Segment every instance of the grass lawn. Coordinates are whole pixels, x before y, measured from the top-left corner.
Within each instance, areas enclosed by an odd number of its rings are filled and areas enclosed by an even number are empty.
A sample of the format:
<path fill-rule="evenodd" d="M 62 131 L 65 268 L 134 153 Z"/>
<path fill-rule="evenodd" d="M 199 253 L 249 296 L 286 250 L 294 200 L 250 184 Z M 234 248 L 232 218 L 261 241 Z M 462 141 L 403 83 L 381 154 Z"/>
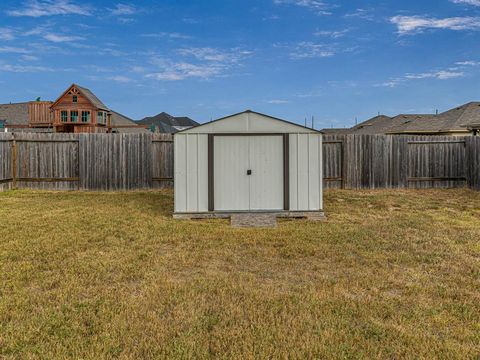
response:
<path fill-rule="evenodd" d="M 328 222 L 282 221 L 277 229 L 233 229 L 224 221 L 176 221 L 171 218 L 172 192 L 97 193 L 12 191 L 0 194 L 0 358 L 76 358 L 91 359 L 114 358 L 366 358 L 409 359 L 428 358 L 480 358 L 480 193 L 466 190 L 428 190 L 424 191 L 331 191 L 324 194 Z"/>

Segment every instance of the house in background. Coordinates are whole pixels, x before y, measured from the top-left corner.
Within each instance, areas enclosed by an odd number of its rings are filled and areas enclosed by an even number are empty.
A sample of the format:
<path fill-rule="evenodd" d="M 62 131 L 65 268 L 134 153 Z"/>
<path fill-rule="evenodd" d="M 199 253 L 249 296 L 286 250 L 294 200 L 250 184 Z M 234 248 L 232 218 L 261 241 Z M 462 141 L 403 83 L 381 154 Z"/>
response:
<path fill-rule="evenodd" d="M 146 117 L 143 119 L 138 121 L 137 123 L 148 127 L 152 132 L 165 133 L 174 133 L 199 125 L 196 121 L 193 120 L 188 117 L 175 117 L 165 112 L 164 112 L 152 117 Z"/>
<path fill-rule="evenodd" d="M 80 86 L 73 84 L 49 107 L 53 113 L 53 124 L 55 132 L 68 133 L 105 133 L 109 131 L 107 127 L 111 122 L 111 113 L 108 107 L 89 90 Z"/>
<path fill-rule="evenodd" d="M 375 134 L 404 135 L 449 135 L 456 136 L 480 135 L 480 102 L 471 102 L 442 113 L 436 114 L 403 114 L 392 117 L 382 115 L 376 116 L 357 125 L 351 128 L 343 129 L 323 129 L 322 132 L 326 134 Z"/>
<path fill-rule="evenodd" d="M 0 105 L 0 120 L 4 122 L 5 128 L 9 131 L 76 133 L 100 133 L 123 132 L 148 132 L 145 128 L 129 118 L 110 109 L 96 96 L 89 89 L 73 84 L 54 102 L 48 101 L 34 101 L 22 103 Z"/>

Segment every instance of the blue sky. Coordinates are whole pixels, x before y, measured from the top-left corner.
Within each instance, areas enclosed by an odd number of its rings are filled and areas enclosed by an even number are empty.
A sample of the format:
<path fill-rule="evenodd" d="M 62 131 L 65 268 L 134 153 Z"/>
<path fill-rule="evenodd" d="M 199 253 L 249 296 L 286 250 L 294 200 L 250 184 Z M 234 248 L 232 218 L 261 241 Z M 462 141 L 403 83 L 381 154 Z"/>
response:
<path fill-rule="evenodd" d="M 34 100 L 37 96 L 53 101 L 70 83 L 78 83 L 91 89 L 111 108 L 135 119 L 165 111 L 175 115 L 187 115 L 201 122 L 248 109 L 266 113 L 300 123 L 314 115 L 316 128 L 350 126 L 377 114 L 430 113 L 480 98 L 480 0 L 405 0 L 401 1 L 275 0 L 142 1 L 48 0 L 17 1 L 3 0 L 0 15 L 0 103 Z"/>

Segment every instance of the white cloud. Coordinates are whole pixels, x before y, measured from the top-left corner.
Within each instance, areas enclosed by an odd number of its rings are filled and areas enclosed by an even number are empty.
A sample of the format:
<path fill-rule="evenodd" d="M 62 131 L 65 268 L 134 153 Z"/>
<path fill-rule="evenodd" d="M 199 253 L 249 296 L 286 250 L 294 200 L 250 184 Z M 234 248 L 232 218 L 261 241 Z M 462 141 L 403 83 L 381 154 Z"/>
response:
<path fill-rule="evenodd" d="M 357 18 L 365 20 L 371 21 L 375 20 L 374 11 L 375 10 L 371 9 L 358 8 L 358 9 L 345 15 L 346 18 Z"/>
<path fill-rule="evenodd" d="M 0 40 L 4 40 L 9 41 L 15 39 L 15 33 L 12 29 L 6 28 L 0 28 Z"/>
<path fill-rule="evenodd" d="M 335 52 L 331 49 L 327 49 L 324 45 L 310 42 L 300 42 L 290 53 L 290 57 L 295 60 L 315 58 L 321 58 L 334 56 Z"/>
<path fill-rule="evenodd" d="M 143 73 L 147 70 L 142 66 L 133 66 L 131 70 L 136 73 Z"/>
<path fill-rule="evenodd" d="M 323 1 L 319 0 L 274 0 L 274 4 L 277 5 L 294 5 L 304 7 L 314 11 L 316 14 L 321 15 L 331 15 L 331 12 L 330 12 L 326 10 L 332 7 L 328 4 Z"/>
<path fill-rule="evenodd" d="M 480 0 L 450 0 L 454 3 L 458 4 L 462 4 L 476 6 L 480 6 Z"/>
<path fill-rule="evenodd" d="M 346 35 L 350 30 L 348 29 L 343 29 L 345 30 L 331 31 L 317 31 L 313 34 L 316 36 L 331 37 L 329 38 L 337 39 L 342 37 Z"/>
<path fill-rule="evenodd" d="M 390 22 L 396 25 L 398 30 L 398 33 L 402 35 L 409 34 L 414 34 L 422 31 L 426 29 L 435 29 L 464 30 L 480 30 L 480 17 L 456 17 L 440 19 L 431 18 L 419 16 L 395 16 L 390 19 Z"/>
<path fill-rule="evenodd" d="M 430 71 L 421 73 L 408 73 L 403 76 L 399 77 L 393 78 L 383 83 L 375 85 L 382 87 L 389 87 L 393 88 L 398 86 L 409 81 L 422 80 L 427 79 L 446 80 L 464 77 L 466 75 L 462 68 L 454 67 L 446 69 Z"/>
<path fill-rule="evenodd" d="M 166 32 L 162 32 L 158 33 L 149 33 L 140 35 L 143 37 L 152 38 L 160 38 L 179 39 L 191 39 L 192 37 L 188 35 L 186 35 L 179 33 L 174 32 L 170 33 Z"/>
<path fill-rule="evenodd" d="M 115 8 L 111 9 L 110 10 L 112 15 L 117 16 L 132 15 L 137 14 L 138 10 L 135 6 L 127 4 L 117 4 Z"/>
<path fill-rule="evenodd" d="M 32 66 L 12 65 L 10 64 L 0 63 L 0 71 L 3 72 L 25 73 L 30 72 L 50 72 L 54 71 L 53 69 L 41 66 Z"/>
<path fill-rule="evenodd" d="M 160 60 L 156 63 L 161 69 L 161 71 L 147 74 L 146 77 L 158 80 L 177 81 L 189 78 L 195 78 L 208 79 L 220 75 L 224 69 L 220 64 L 202 64 L 198 65 L 185 62 L 172 63 L 165 60 Z"/>
<path fill-rule="evenodd" d="M 430 72 L 415 74 L 408 74 L 404 77 L 407 79 L 415 80 L 416 79 L 426 79 L 430 78 L 442 80 L 450 79 L 455 78 L 462 77 L 465 75 L 464 72 L 447 70 L 442 70 L 440 71 Z"/>
<path fill-rule="evenodd" d="M 280 105 L 281 104 L 286 104 L 291 102 L 287 100 L 275 99 L 271 99 L 273 100 L 267 100 L 266 102 L 269 104 L 276 104 Z"/>
<path fill-rule="evenodd" d="M 52 42 L 57 43 L 70 42 L 82 40 L 84 39 L 83 37 L 75 36 L 62 35 L 50 33 L 48 33 L 43 36 L 44 40 L 45 39 Z"/>
<path fill-rule="evenodd" d="M 228 72 L 232 68 L 241 66 L 242 60 L 249 56 L 252 52 L 236 48 L 227 50 L 221 50 L 208 47 L 202 48 L 187 48 L 179 49 L 175 51 L 178 55 L 176 59 L 169 59 L 162 57 L 153 57 L 150 62 L 160 71 L 150 71 L 144 76 L 158 80 L 177 81 L 191 78 L 196 78 L 205 80 L 217 77 L 224 77 L 229 75 Z M 141 71 L 148 71 L 142 67 Z"/>
<path fill-rule="evenodd" d="M 121 83 L 129 83 L 133 81 L 132 79 L 125 76 L 119 75 L 115 76 L 112 76 L 108 78 L 110 80 Z"/>
<path fill-rule="evenodd" d="M 40 59 L 36 56 L 32 55 L 23 55 L 21 56 L 22 60 L 27 61 L 36 61 Z"/>
<path fill-rule="evenodd" d="M 476 61 L 470 60 L 468 61 L 463 61 L 454 63 L 457 65 L 464 66 L 480 66 L 480 61 Z"/>
<path fill-rule="evenodd" d="M 31 52 L 24 48 L 17 47 L 3 46 L 4 47 L 0 47 L 0 53 L 10 53 L 25 54 L 29 54 L 27 53 Z"/>
<path fill-rule="evenodd" d="M 216 49 L 208 47 L 193 47 L 191 48 L 184 48 L 177 50 L 177 53 L 183 56 L 188 56 L 196 58 L 198 60 L 203 61 L 225 63 L 236 63 L 238 62 L 247 56 L 251 55 L 253 52 L 244 50 L 236 49 L 232 49 L 228 51 L 223 51 Z"/>
<path fill-rule="evenodd" d="M 36 17 L 60 15 L 82 15 L 87 16 L 91 15 L 91 8 L 87 6 L 74 4 L 69 0 L 31 0 L 23 3 L 23 7 L 15 10 L 8 10 L 7 14 L 11 16 L 19 16 Z"/>
<path fill-rule="evenodd" d="M 51 30 L 51 26 L 50 24 L 47 24 L 43 25 L 37 26 L 21 33 L 22 36 L 32 36 L 45 34 L 47 32 Z"/>
<path fill-rule="evenodd" d="M 101 48 L 97 51 L 101 54 L 104 54 L 116 57 L 123 57 L 129 54 L 126 54 L 128 53 L 112 48 Z"/>

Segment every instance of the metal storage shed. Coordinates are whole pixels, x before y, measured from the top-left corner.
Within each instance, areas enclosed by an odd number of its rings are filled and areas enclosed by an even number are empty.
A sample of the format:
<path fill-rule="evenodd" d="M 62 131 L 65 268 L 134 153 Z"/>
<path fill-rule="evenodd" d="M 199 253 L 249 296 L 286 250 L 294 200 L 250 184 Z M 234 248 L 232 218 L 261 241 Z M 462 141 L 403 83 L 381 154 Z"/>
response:
<path fill-rule="evenodd" d="M 322 167 L 322 138 L 320 132 L 283 120 L 248 110 L 247 111 L 226 117 L 182 131 L 174 135 L 175 172 L 175 218 L 227 217 L 236 212 L 269 212 L 288 217 L 323 218 Z"/>

